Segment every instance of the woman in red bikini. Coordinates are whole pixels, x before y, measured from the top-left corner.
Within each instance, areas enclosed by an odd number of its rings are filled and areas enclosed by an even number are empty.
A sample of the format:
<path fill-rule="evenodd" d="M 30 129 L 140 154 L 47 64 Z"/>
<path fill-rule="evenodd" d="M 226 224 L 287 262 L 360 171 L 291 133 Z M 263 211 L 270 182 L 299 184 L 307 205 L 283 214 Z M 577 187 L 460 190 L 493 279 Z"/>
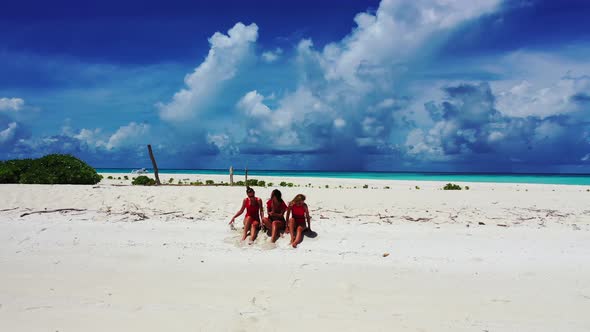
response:
<path fill-rule="evenodd" d="M 250 231 L 250 242 L 252 243 L 256 238 L 258 231 L 260 227 L 260 216 L 263 215 L 263 209 L 262 200 L 255 196 L 254 189 L 248 187 L 246 191 L 248 197 L 244 199 L 242 205 L 240 209 L 233 217 L 229 223 L 230 225 L 234 223 L 236 217 L 240 216 L 246 209 L 246 215 L 244 221 L 244 228 L 242 240 L 243 242 L 247 237 L 248 231 Z"/>
<path fill-rule="evenodd" d="M 267 209 L 268 217 L 262 219 L 262 223 L 267 229 L 271 230 L 271 239 L 272 243 L 276 242 L 279 236 L 281 231 L 285 230 L 286 225 L 286 221 L 284 217 L 284 213 L 288 208 L 284 201 L 282 199 L 282 195 L 280 190 L 276 189 L 272 191 L 271 198 L 267 202 Z"/>
<path fill-rule="evenodd" d="M 303 232 L 308 229 L 311 230 L 310 223 L 310 219 L 308 207 L 305 202 L 306 197 L 302 194 L 298 194 L 290 203 L 287 212 L 287 217 L 289 221 L 289 225 L 291 237 L 291 244 L 295 249 L 298 244 L 302 242 Z M 288 217 L 292 214 L 291 218 Z"/>

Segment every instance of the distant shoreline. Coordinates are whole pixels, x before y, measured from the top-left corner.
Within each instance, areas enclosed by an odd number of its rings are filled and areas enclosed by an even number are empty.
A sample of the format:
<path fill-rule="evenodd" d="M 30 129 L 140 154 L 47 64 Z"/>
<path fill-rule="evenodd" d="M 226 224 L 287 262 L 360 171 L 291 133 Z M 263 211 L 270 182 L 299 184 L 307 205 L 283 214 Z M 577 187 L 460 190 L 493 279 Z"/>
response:
<path fill-rule="evenodd" d="M 377 180 L 431 181 L 442 182 L 465 182 L 488 183 L 515 183 L 538 184 L 577 185 L 590 185 L 590 174 L 536 174 L 514 173 L 449 173 L 401 172 L 344 172 L 322 171 L 292 171 L 252 170 L 248 172 L 250 177 L 262 176 L 269 177 L 319 178 L 346 179 Z M 179 175 L 183 174 L 192 175 L 228 175 L 230 170 L 214 170 L 198 169 L 194 170 L 182 169 L 160 169 L 159 174 L 170 174 Z M 97 168 L 97 173 L 110 174 L 131 174 L 132 168 Z M 244 170 L 234 170 L 234 176 L 239 177 L 244 175 Z M 151 172 L 147 174 L 153 174 L 152 169 L 147 169 Z"/>

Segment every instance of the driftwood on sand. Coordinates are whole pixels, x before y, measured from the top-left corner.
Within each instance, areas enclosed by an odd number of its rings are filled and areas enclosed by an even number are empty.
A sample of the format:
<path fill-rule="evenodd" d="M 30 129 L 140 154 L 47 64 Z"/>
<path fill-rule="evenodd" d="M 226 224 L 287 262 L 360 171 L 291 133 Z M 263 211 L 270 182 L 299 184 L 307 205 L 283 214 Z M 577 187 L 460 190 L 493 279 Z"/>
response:
<path fill-rule="evenodd" d="M 34 211 L 21 214 L 20 217 L 23 217 L 28 215 L 37 214 L 51 213 L 69 211 L 78 211 L 78 212 L 82 211 L 86 211 L 86 209 L 66 208 L 61 208 L 63 209 L 48 210 Z"/>

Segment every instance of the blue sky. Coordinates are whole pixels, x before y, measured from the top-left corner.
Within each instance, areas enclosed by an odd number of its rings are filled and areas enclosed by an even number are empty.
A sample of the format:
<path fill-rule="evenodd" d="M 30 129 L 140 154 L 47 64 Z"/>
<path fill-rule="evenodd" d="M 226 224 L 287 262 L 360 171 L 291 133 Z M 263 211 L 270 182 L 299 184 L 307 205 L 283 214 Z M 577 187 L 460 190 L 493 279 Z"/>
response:
<path fill-rule="evenodd" d="M 531 1 L 466 0 L 374 1 L 231 1 L 198 1 L 106 1 L 87 5 L 72 1 L 21 1 L 4 4 L 0 16 L 0 159 L 35 157 L 50 153 L 72 153 L 96 167 L 149 167 L 146 144 L 152 143 L 161 168 L 210 168 L 245 167 L 263 169 L 450 171 L 501 172 L 590 172 L 590 43 L 590 4 L 586 1 Z"/>

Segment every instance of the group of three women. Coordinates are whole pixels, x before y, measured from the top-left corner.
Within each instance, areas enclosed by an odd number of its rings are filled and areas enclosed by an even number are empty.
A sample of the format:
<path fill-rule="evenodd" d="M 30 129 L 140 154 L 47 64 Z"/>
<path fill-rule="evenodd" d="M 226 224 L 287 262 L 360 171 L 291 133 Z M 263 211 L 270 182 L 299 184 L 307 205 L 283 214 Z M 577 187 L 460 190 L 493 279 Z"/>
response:
<path fill-rule="evenodd" d="M 296 248 L 303 238 L 303 232 L 310 229 L 310 217 L 308 208 L 305 202 L 305 196 L 301 194 L 296 195 L 294 199 L 287 205 L 283 200 L 280 190 L 276 189 L 272 191 L 271 197 L 267 202 L 267 217 L 264 217 L 264 211 L 261 199 L 255 196 L 255 192 L 253 188 L 248 187 L 246 191 L 248 197 L 243 200 L 241 208 L 231 219 L 230 224 L 233 224 L 236 218 L 246 211 L 242 241 L 246 240 L 249 232 L 251 244 L 255 239 L 262 225 L 271 232 L 271 242 L 276 242 L 281 232 L 290 233 L 290 245 Z"/>

